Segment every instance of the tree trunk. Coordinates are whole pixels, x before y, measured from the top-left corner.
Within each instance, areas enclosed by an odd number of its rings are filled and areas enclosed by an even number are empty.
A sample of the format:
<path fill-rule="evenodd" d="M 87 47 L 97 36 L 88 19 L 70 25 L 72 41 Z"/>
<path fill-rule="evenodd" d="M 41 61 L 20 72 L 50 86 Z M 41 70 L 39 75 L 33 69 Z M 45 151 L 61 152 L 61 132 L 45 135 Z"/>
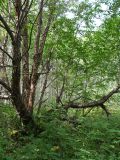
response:
<path fill-rule="evenodd" d="M 28 109 L 27 110 L 27 105 L 28 104 L 24 103 L 24 100 L 22 96 L 21 89 L 20 81 L 21 77 L 21 46 L 22 28 L 24 28 L 24 25 L 21 26 L 19 19 L 21 12 L 21 1 L 19 0 L 17 1 L 15 1 L 15 5 L 17 18 L 16 30 L 13 41 L 12 42 L 13 53 L 12 58 L 12 67 L 13 65 L 12 72 L 11 89 L 11 94 L 12 102 L 16 109 L 19 115 L 24 126 L 34 125 L 32 127 L 36 126 L 35 125 L 35 123 L 33 119 L 32 115 Z M 24 49 L 25 54 L 24 57 L 24 62 L 26 61 L 26 57 L 28 58 L 28 54 L 27 56 L 25 55 L 27 54 L 25 48 Z M 26 38 L 27 38 L 25 34 L 25 36 L 23 42 L 26 45 L 27 41 Z M 23 69 L 24 67 L 26 71 L 26 65 L 23 65 Z M 25 83 L 26 78 L 25 76 L 23 80 Z M 24 85 L 26 84 L 24 83 L 23 83 Z M 28 68 L 28 63 L 27 66 Z M 26 85 L 25 88 L 26 90 Z"/>
<path fill-rule="evenodd" d="M 29 108 L 28 109 L 29 94 L 30 86 L 29 71 L 29 45 L 28 30 L 28 22 L 27 15 L 24 19 L 24 23 L 22 33 L 22 41 L 23 39 L 22 46 L 22 83 L 23 81 L 22 86 L 22 98 L 26 107 L 27 107 L 28 110 Z M 27 10 L 29 6 L 29 2 L 27 0 L 26 4 L 26 8 Z"/>

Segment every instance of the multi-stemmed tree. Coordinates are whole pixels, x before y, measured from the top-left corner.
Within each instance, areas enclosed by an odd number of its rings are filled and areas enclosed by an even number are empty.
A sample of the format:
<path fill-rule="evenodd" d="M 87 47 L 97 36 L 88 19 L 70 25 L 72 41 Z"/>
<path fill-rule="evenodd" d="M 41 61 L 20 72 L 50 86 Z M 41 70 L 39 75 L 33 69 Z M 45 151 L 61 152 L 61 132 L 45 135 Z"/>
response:
<path fill-rule="evenodd" d="M 8 4 L 5 4 L 1 2 L 1 6 L 8 7 L 6 6 L 9 5 L 10 9 L 9 8 L 9 13 L 7 14 L 7 10 L 4 12 L 0 14 L 0 25 L 9 37 L 10 41 L 10 44 L 12 48 L 12 54 L 10 54 L 9 50 L 5 50 L 2 45 L 1 48 L 2 52 L 8 56 L 11 60 L 12 70 L 12 76 L 10 85 L 1 79 L 0 80 L 0 84 L 9 92 L 12 102 L 20 116 L 24 125 L 33 124 L 34 122 L 33 118 L 32 117 L 33 108 L 35 97 L 36 86 L 39 78 L 39 67 L 41 63 L 42 59 L 43 52 L 47 36 L 50 26 L 54 18 L 54 16 L 56 1 L 48 2 L 44 0 L 39 1 L 38 3 L 31 0 L 32 1 L 27 0 L 21 1 L 23 0 L 15 0 L 13 3 L 11 2 Z M 29 69 L 30 57 L 30 51 L 32 44 L 33 46 L 32 63 L 31 69 Z M 5 17 L 9 14 L 9 18 Z M 32 37 L 33 31 L 35 35 Z M 31 44 L 31 40 L 35 42 Z M 47 10 L 47 15 L 45 10 L 45 9 Z M 22 89 L 21 86 L 21 82 L 22 84 Z M 33 15 L 29 14 L 33 13 Z M 33 39 L 34 36 L 34 40 Z"/>

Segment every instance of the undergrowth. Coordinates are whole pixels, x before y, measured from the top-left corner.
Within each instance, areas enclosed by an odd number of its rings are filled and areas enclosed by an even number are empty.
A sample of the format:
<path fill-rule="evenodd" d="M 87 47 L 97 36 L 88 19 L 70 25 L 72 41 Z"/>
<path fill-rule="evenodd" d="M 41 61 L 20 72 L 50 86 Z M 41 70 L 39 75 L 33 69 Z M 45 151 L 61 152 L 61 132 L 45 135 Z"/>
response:
<path fill-rule="evenodd" d="M 118 109 L 116 113 L 115 110 L 108 119 L 102 112 L 96 111 L 91 112 L 88 116 L 84 117 L 77 113 L 77 118 L 71 114 L 67 115 L 63 112 L 57 109 L 55 110 L 43 111 L 40 116 L 36 118 L 37 123 L 44 128 L 43 132 L 35 137 L 34 135 L 24 135 L 19 132 L 22 127 L 19 120 L 15 115 L 15 111 L 9 106 L 1 106 L 0 109 L 0 160 L 120 160 L 120 112 Z"/>

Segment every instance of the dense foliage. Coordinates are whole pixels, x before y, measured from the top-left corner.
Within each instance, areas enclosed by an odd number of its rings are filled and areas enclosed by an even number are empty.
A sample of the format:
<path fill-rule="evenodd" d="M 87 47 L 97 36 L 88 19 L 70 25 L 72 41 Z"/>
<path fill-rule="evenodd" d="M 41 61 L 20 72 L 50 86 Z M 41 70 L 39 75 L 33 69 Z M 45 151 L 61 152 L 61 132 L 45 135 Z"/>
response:
<path fill-rule="evenodd" d="M 112 114 L 108 120 L 104 113 L 95 109 L 95 110 L 90 113 L 88 117 L 83 117 L 81 112 L 77 113 L 77 118 L 76 114 L 71 111 L 68 115 L 66 121 L 61 119 L 65 114 L 64 112 L 57 109 L 53 111 L 53 110 L 42 111 L 42 115 L 36 120 L 43 126 L 44 130 L 41 134 L 36 136 L 32 135 L 25 135 L 24 132 L 21 132 L 22 127 L 20 127 L 20 123 L 13 115 L 14 110 L 12 108 L 8 109 L 8 105 L 1 109 L 2 112 L 0 121 L 2 122 L 0 125 L 1 126 L 0 133 L 0 156 L 1 160 L 3 159 L 10 160 L 28 160 L 26 159 L 33 160 L 63 160 L 61 159 L 68 160 L 98 160 L 102 159 L 111 160 L 120 160 L 120 129 L 119 121 L 120 123 L 120 118 L 118 110 L 112 110 Z"/>

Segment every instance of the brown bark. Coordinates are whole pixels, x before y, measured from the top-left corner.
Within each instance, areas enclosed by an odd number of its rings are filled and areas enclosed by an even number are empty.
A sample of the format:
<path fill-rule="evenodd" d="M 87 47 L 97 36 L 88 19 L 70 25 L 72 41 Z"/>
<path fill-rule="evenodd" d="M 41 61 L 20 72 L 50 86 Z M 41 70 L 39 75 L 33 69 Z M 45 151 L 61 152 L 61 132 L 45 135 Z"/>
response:
<path fill-rule="evenodd" d="M 39 102 L 37 113 L 38 115 L 40 110 L 40 109 L 43 102 L 43 98 L 47 87 L 48 78 L 50 70 L 50 62 L 51 58 L 51 54 L 50 52 L 50 57 L 48 61 L 47 59 L 46 68 L 46 73 L 45 78 L 42 89 L 40 97 Z"/>
<path fill-rule="evenodd" d="M 34 101 L 35 97 L 36 85 L 38 81 L 39 78 L 38 71 L 40 65 L 42 60 L 43 51 L 45 44 L 47 36 L 47 34 L 49 30 L 51 24 L 52 18 L 52 13 L 50 13 L 48 20 L 48 22 L 44 31 L 43 32 L 42 36 L 41 37 L 41 41 L 40 38 L 41 33 L 42 21 L 42 15 L 44 4 L 43 6 L 44 0 L 41 0 L 40 9 L 40 11 L 38 12 L 40 12 L 38 20 L 38 25 L 36 37 L 35 44 L 35 50 L 33 59 L 33 63 L 31 76 L 30 89 L 29 104 L 29 111 L 30 109 L 32 113 L 33 109 Z"/>
<path fill-rule="evenodd" d="M 13 52 L 12 67 L 13 65 L 12 72 L 11 89 L 12 90 L 11 94 L 12 102 L 16 109 L 24 125 L 34 124 L 34 122 L 31 114 L 27 109 L 24 103 L 22 98 L 20 86 L 21 72 L 21 50 L 20 52 L 21 44 L 21 31 L 22 33 L 20 26 L 19 28 L 20 23 L 19 25 L 19 21 L 18 19 L 16 29 L 16 33 L 14 37 L 14 42 L 12 44 Z M 19 12 L 18 14 L 20 14 Z"/>
<path fill-rule="evenodd" d="M 21 68 L 20 70 L 21 66 L 20 64 L 21 60 L 20 47 L 20 42 L 18 38 L 17 39 L 15 44 L 14 42 L 13 51 L 13 59 L 12 63 L 13 65 L 12 80 L 11 84 L 12 92 L 11 94 L 12 102 L 16 109 L 22 121 L 25 126 L 30 125 L 34 125 L 33 128 L 35 125 L 35 123 L 34 122 L 31 114 L 27 109 L 23 101 L 20 88 L 20 78 Z"/>
<path fill-rule="evenodd" d="M 22 76 L 23 74 L 22 83 L 23 81 L 22 88 L 22 97 L 25 105 L 28 110 L 28 106 L 29 92 L 30 87 L 29 84 L 30 86 L 29 81 L 30 81 L 29 78 L 29 49 L 28 42 L 29 44 L 28 39 L 28 24 L 27 15 L 24 19 L 24 23 L 23 27 L 22 36 L 23 43 L 22 44 Z M 26 3 L 26 8 L 25 6 L 26 10 L 25 11 L 28 9 L 29 5 L 28 0 Z"/>
<path fill-rule="evenodd" d="M 44 31 L 42 33 L 42 24 L 43 14 L 42 16 L 44 4 L 44 0 L 40 0 L 40 7 L 38 19 L 37 30 L 36 38 L 34 46 L 34 53 L 32 70 L 30 76 L 29 75 L 29 53 L 28 51 L 30 46 L 28 45 L 28 41 L 27 20 L 27 15 L 31 5 L 32 5 L 33 0 L 29 6 L 28 4 L 29 1 L 23 1 L 26 3 L 21 4 L 22 0 L 15 0 L 14 3 L 16 16 L 15 21 L 16 22 L 14 31 L 12 31 L 10 27 L 5 20 L 1 14 L 0 16 L 0 20 L 4 29 L 5 29 L 9 36 L 10 36 L 12 44 L 12 56 L 10 55 L 1 47 L 0 48 L 12 61 L 12 71 L 11 86 L 10 86 L 4 82 L 5 81 L 0 80 L 0 84 L 10 92 L 13 105 L 14 105 L 24 125 L 33 124 L 35 125 L 32 115 L 33 108 L 35 95 L 36 87 L 39 76 L 38 75 L 38 71 L 42 58 L 43 50 L 45 45 L 47 34 L 49 30 L 52 18 L 52 13 L 50 12 L 47 25 L 46 26 Z M 23 80 L 22 78 L 23 85 L 22 92 L 21 89 L 21 75 L 23 75 Z M 21 70 L 21 63 L 23 64 L 22 71 Z M 24 53 L 21 53 L 21 47 L 22 48 L 22 52 Z M 23 43 L 23 49 L 22 46 L 22 41 Z"/>
<path fill-rule="evenodd" d="M 16 109 L 23 121 L 23 123 L 27 124 L 26 123 L 25 121 L 30 121 L 26 119 L 30 119 L 29 118 L 27 111 L 23 102 L 22 99 L 20 88 L 20 72 L 21 74 L 20 66 L 21 62 L 20 64 L 21 59 L 20 50 L 20 42 L 17 40 L 13 47 L 13 58 L 12 65 L 13 63 L 12 79 L 11 83 L 12 93 L 11 95 L 13 104 L 16 108 Z"/>
<path fill-rule="evenodd" d="M 17 18 L 19 19 L 21 10 L 21 0 L 15 0 L 15 9 Z"/>
<path fill-rule="evenodd" d="M 44 2 L 44 0 L 41 0 L 40 5 L 38 19 L 37 26 L 37 30 L 35 42 L 34 47 L 34 54 L 33 63 L 31 76 L 30 87 L 30 92 L 28 105 L 29 107 L 29 109 L 32 113 L 33 109 L 34 102 L 35 96 L 36 86 L 38 79 L 38 73 L 37 75 L 39 65 L 40 57 L 39 53 L 39 49 L 40 37 L 42 30 L 42 21 Z"/>

